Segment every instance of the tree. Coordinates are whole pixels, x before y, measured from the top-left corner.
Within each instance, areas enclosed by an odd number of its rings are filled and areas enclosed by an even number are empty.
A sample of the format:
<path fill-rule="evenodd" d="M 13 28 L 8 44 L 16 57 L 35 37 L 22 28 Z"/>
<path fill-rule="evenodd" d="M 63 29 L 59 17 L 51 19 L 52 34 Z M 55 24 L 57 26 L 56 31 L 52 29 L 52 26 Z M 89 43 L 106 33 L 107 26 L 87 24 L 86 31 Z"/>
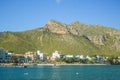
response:
<path fill-rule="evenodd" d="M 18 63 L 18 57 L 14 56 L 13 55 L 10 61 L 10 62 L 14 63 Z"/>
<path fill-rule="evenodd" d="M 93 64 L 93 61 L 89 60 L 87 60 L 86 63 L 89 64 Z"/>
<path fill-rule="evenodd" d="M 69 58 L 65 61 L 68 63 L 73 63 L 74 61 L 74 59 L 73 58 Z"/>
<path fill-rule="evenodd" d="M 112 64 L 120 64 L 118 60 L 118 57 L 114 56 L 111 56 L 108 60 L 109 63 Z"/>
<path fill-rule="evenodd" d="M 78 58 L 74 60 L 76 61 L 74 62 L 78 62 L 82 63 L 82 59 Z"/>

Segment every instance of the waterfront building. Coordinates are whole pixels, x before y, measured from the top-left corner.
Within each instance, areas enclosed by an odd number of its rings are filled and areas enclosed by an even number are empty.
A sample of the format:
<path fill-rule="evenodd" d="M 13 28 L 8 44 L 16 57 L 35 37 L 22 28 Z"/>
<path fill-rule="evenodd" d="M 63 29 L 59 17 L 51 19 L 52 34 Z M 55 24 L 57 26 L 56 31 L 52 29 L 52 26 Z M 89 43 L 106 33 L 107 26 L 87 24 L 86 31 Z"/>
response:
<path fill-rule="evenodd" d="M 9 53 L 5 50 L 4 49 L 0 49 L 0 62 L 9 62 L 13 55 L 13 53 Z"/>
<path fill-rule="evenodd" d="M 24 56 L 25 56 L 26 60 L 27 61 L 24 61 L 28 63 L 29 61 L 29 63 L 34 61 L 35 59 L 35 53 L 33 52 L 28 51 L 30 52 L 26 52 Z"/>
<path fill-rule="evenodd" d="M 60 59 L 62 54 L 60 52 L 56 51 L 53 53 L 52 54 L 51 60 L 52 58 L 52 60 L 59 59 Z"/>
<path fill-rule="evenodd" d="M 8 52 L 6 56 L 7 63 L 9 61 L 10 61 L 14 54 L 15 53 L 12 53 Z"/>
<path fill-rule="evenodd" d="M 25 63 L 26 59 L 24 56 L 18 56 L 18 62 L 21 63 Z"/>
<path fill-rule="evenodd" d="M 97 55 L 96 58 L 97 58 L 96 62 L 99 63 L 104 63 L 105 62 L 104 57 L 100 56 L 101 55 Z"/>
<path fill-rule="evenodd" d="M 74 61 L 76 61 L 80 60 L 80 55 L 75 55 L 74 57 Z"/>
<path fill-rule="evenodd" d="M 118 59 L 120 59 L 120 56 L 118 56 Z"/>
<path fill-rule="evenodd" d="M 66 58 L 73 58 L 75 56 L 71 55 L 65 55 Z"/>
<path fill-rule="evenodd" d="M 85 57 L 84 55 L 75 55 L 74 58 L 86 59 L 89 58 L 90 60 L 90 57 L 89 56 Z"/>
<path fill-rule="evenodd" d="M 38 50 L 35 55 L 36 60 L 44 62 L 42 61 L 45 61 L 47 59 L 46 55 Z"/>
<path fill-rule="evenodd" d="M 51 59 L 51 55 L 47 55 L 47 60 L 50 60 Z"/>
<path fill-rule="evenodd" d="M 74 58 L 74 56 L 72 55 L 65 55 L 64 57 L 66 60 L 70 58 Z"/>
<path fill-rule="evenodd" d="M 18 63 L 25 63 L 26 59 L 24 55 L 22 54 L 14 54 L 14 57 L 16 57 Z"/>
<path fill-rule="evenodd" d="M 74 58 L 80 58 L 80 55 L 75 55 Z"/>
<path fill-rule="evenodd" d="M 87 55 L 86 58 L 90 61 L 93 59 L 91 57 Z"/>
<path fill-rule="evenodd" d="M 3 49 L 0 49 L 0 62 L 6 62 L 7 58 L 6 55 L 7 57 L 8 52 Z"/>
<path fill-rule="evenodd" d="M 118 61 L 120 64 L 120 56 L 118 56 Z"/>

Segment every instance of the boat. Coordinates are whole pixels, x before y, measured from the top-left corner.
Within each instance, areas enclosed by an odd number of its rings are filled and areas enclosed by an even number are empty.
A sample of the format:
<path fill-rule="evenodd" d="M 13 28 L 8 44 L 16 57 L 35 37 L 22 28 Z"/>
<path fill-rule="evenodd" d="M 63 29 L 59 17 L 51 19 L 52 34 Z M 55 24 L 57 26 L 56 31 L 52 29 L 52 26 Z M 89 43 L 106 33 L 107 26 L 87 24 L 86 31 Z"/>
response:
<path fill-rule="evenodd" d="M 24 66 L 24 68 L 27 68 L 27 66 Z"/>

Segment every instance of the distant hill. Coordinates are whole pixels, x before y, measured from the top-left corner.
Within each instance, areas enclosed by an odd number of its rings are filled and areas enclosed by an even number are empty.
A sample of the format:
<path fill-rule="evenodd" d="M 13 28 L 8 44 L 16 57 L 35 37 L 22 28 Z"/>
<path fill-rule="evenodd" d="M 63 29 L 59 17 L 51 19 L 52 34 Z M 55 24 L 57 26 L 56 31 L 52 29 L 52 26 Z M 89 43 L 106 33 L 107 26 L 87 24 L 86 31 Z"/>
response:
<path fill-rule="evenodd" d="M 120 30 L 117 30 L 113 28 L 109 28 L 101 25 L 90 25 L 81 23 L 77 21 L 70 24 L 65 24 L 54 20 L 50 20 L 44 27 L 26 31 L 20 32 L 1 32 L 0 35 L 0 47 L 10 51 L 14 51 L 16 53 L 22 54 L 28 51 L 33 51 L 40 50 L 45 53 L 50 54 L 56 50 L 57 50 L 65 54 L 77 54 L 92 55 L 96 54 L 107 55 L 120 55 Z"/>

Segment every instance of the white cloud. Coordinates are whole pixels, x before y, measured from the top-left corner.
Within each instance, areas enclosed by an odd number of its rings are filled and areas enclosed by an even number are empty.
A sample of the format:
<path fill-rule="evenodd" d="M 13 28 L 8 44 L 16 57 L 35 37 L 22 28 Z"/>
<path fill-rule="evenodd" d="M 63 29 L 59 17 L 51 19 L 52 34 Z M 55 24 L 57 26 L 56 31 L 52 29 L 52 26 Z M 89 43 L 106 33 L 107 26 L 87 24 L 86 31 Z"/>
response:
<path fill-rule="evenodd" d="M 57 4 L 60 4 L 61 2 L 61 0 L 55 0 Z"/>

